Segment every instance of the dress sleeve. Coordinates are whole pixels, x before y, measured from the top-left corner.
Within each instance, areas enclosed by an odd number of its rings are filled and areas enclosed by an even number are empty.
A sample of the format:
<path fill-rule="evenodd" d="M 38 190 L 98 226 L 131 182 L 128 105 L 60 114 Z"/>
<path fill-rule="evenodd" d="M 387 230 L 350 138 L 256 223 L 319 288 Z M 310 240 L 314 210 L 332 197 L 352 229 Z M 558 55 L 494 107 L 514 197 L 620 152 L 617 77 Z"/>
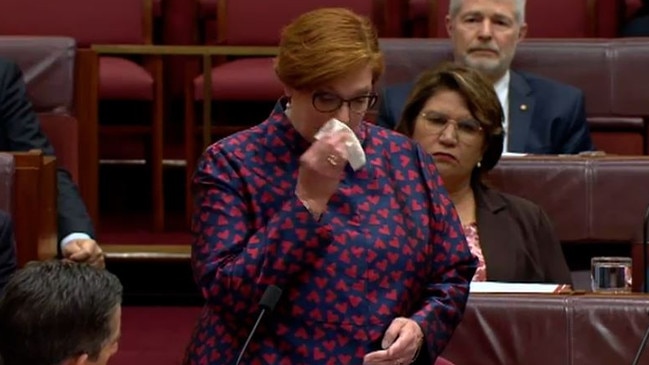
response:
<path fill-rule="evenodd" d="M 263 205 L 263 202 L 251 202 L 249 191 L 257 183 L 254 178 L 242 176 L 233 166 L 238 162 L 214 145 L 204 154 L 199 163 L 193 181 L 195 197 L 192 230 L 194 237 L 192 249 L 192 266 L 195 278 L 204 297 L 209 302 L 232 303 L 232 312 L 244 311 L 258 301 L 267 286 L 273 284 L 281 288 L 292 278 L 311 265 L 332 240 L 331 228 L 326 222 L 326 213 L 317 222 L 293 193 L 287 198 L 276 196 L 266 196 L 259 199 L 286 199 L 272 217 L 264 223 L 253 214 L 251 204 Z"/>
<path fill-rule="evenodd" d="M 432 158 L 417 147 L 417 155 L 422 176 L 426 179 L 422 183 L 430 198 L 428 204 L 431 218 L 430 223 L 430 242 L 428 246 L 432 253 L 432 258 L 429 281 L 425 287 L 424 300 L 421 307 L 410 317 L 420 325 L 424 333 L 425 339 L 422 350 L 422 356 L 437 357 L 446 346 L 463 315 L 469 292 L 469 285 L 477 267 L 477 260 L 471 253 L 458 216 L 433 162 Z"/>

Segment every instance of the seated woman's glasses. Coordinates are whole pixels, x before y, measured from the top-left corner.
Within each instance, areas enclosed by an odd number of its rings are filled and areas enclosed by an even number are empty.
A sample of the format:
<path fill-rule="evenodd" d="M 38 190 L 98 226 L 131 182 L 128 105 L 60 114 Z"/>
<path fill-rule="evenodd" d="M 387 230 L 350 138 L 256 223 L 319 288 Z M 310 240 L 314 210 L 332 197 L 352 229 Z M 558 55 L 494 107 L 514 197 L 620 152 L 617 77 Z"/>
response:
<path fill-rule="evenodd" d="M 343 103 L 346 103 L 351 111 L 359 114 L 364 113 L 376 103 L 377 99 L 377 95 L 373 93 L 358 96 L 350 99 L 346 99 L 334 94 L 326 92 L 315 92 L 313 95 L 312 102 L 313 106 L 318 112 L 329 113 L 336 111 L 342 107 Z"/>
<path fill-rule="evenodd" d="M 459 137 L 466 138 L 473 138 L 479 135 L 483 129 L 479 121 L 472 119 L 467 119 L 456 121 L 443 114 L 436 112 L 429 111 L 427 112 L 423 112 L 419 115 L 426 121 L 426 126 L 434 133 L 438 134 L 444 131 L 449 124 L 453 124 L 457 131 Z"/>

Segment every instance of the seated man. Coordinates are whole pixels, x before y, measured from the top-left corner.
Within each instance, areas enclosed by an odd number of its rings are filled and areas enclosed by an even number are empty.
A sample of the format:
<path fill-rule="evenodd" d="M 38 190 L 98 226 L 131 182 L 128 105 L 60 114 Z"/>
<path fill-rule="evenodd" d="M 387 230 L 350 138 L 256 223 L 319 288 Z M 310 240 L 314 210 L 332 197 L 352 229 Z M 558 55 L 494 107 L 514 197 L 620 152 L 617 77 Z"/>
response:
<path fill-rule="evenodd" d="M 527 73 L 509 70 L 518 42 L 524 38 L 527 28 L 524 18 L 525 0 L 450 0 L 449 13 L 446 18 L 448 31 L 453 45 L 455 62 L 477 69 L 493 83 L 505 115 L 504 127 L 505 135 L 504 152 L 517 152 L 543 154 L 573 154 L 594 149 L 585 115 L 583 92 L 573 87 Z M 381 104 L 377 124 L 393 130 L 401 115 L 407 97 L 414 83 L 387 87 L 381 96 Z"/>
<path fill-rule="evenodd" d="M 25 83 L 22 78 L 22 74 L 18 66 L 8 60 L 0 59 L 0 151 L 28 151 L 34 149 L 42 150 L 45 154 L 54 155 L 53 147 L 41 130 L 37 117 L 27 96 Z M 58 181 L 58 229 L 61 253 L 64 258 L 79 262 L 85 262 L 104 267 L 103 252 L 93 238 L 93 226 L 84 204 L 75 185 L 72 181 L 68 172 L 60 168 L 57 175 Z"/>
<path fill-rule="evenodd" d="M 14 241 L 12 223 L 9 215 L 5 212 L 0 210 L 0 295 L 2 294 L 9 277 L 16 269 L 16 258 Z"/>
<path fill-rule="evenodd" d="M 117 351 L 120 334 L 121 314 L 122 286 L 117 278 L 108 271 L 83 264 L 62 261 L 32 262 L 14 274 L 7 284 L 4 296 L 0 300 L 0 353 L 5 365 L 82 365 L 86 364 L 105 365 L 110 357 Z"/>

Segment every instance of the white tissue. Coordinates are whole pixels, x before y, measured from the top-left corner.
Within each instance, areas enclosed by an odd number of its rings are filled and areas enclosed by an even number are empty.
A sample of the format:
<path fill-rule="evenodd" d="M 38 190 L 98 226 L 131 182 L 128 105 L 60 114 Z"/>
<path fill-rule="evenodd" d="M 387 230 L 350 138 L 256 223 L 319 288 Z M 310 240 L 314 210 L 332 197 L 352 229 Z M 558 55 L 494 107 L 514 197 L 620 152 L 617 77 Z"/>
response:
<path fill-rule="evenodd" d="M 344 123 L 334 118 L 333 118 L 323 125 L 319 131 L 315 134 L 314 138 L 318 140 L 327 135 L 341 131 L 347 132 L 352 137 L 346 143 L 347 150 L 349 156 L 348 160 L 352 168 L 356 171 L 366 164 L 366 156 L 359 140 L 351 128 Z"/>

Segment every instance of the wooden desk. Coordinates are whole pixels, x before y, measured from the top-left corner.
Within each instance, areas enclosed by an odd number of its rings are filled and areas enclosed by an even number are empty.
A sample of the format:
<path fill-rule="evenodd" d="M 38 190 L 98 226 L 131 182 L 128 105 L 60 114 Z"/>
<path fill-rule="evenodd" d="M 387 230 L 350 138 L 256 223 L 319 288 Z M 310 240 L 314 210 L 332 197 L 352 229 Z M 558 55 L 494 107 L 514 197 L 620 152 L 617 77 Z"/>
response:
<path fill-rule="evenodd" d="M 44 156 L 40 150 L 13 154 L 15 162 L 13 214 L 18 263 L 20 267 L 29 261 L 50 259 L 56 257 L 58 244 L 57 233 L 57 197 L 58 193 L 57 186 L 57 164 L 55 156 Z"/>
<path fill-rule="evenodd" d="M 121 245 L 105 244 L 101 246 L 106 255 L 107 260 L 112 261 L 136 261 L 140 260 L 149 261 L 189 261 L 191 256 L 191 245 Z"/>

